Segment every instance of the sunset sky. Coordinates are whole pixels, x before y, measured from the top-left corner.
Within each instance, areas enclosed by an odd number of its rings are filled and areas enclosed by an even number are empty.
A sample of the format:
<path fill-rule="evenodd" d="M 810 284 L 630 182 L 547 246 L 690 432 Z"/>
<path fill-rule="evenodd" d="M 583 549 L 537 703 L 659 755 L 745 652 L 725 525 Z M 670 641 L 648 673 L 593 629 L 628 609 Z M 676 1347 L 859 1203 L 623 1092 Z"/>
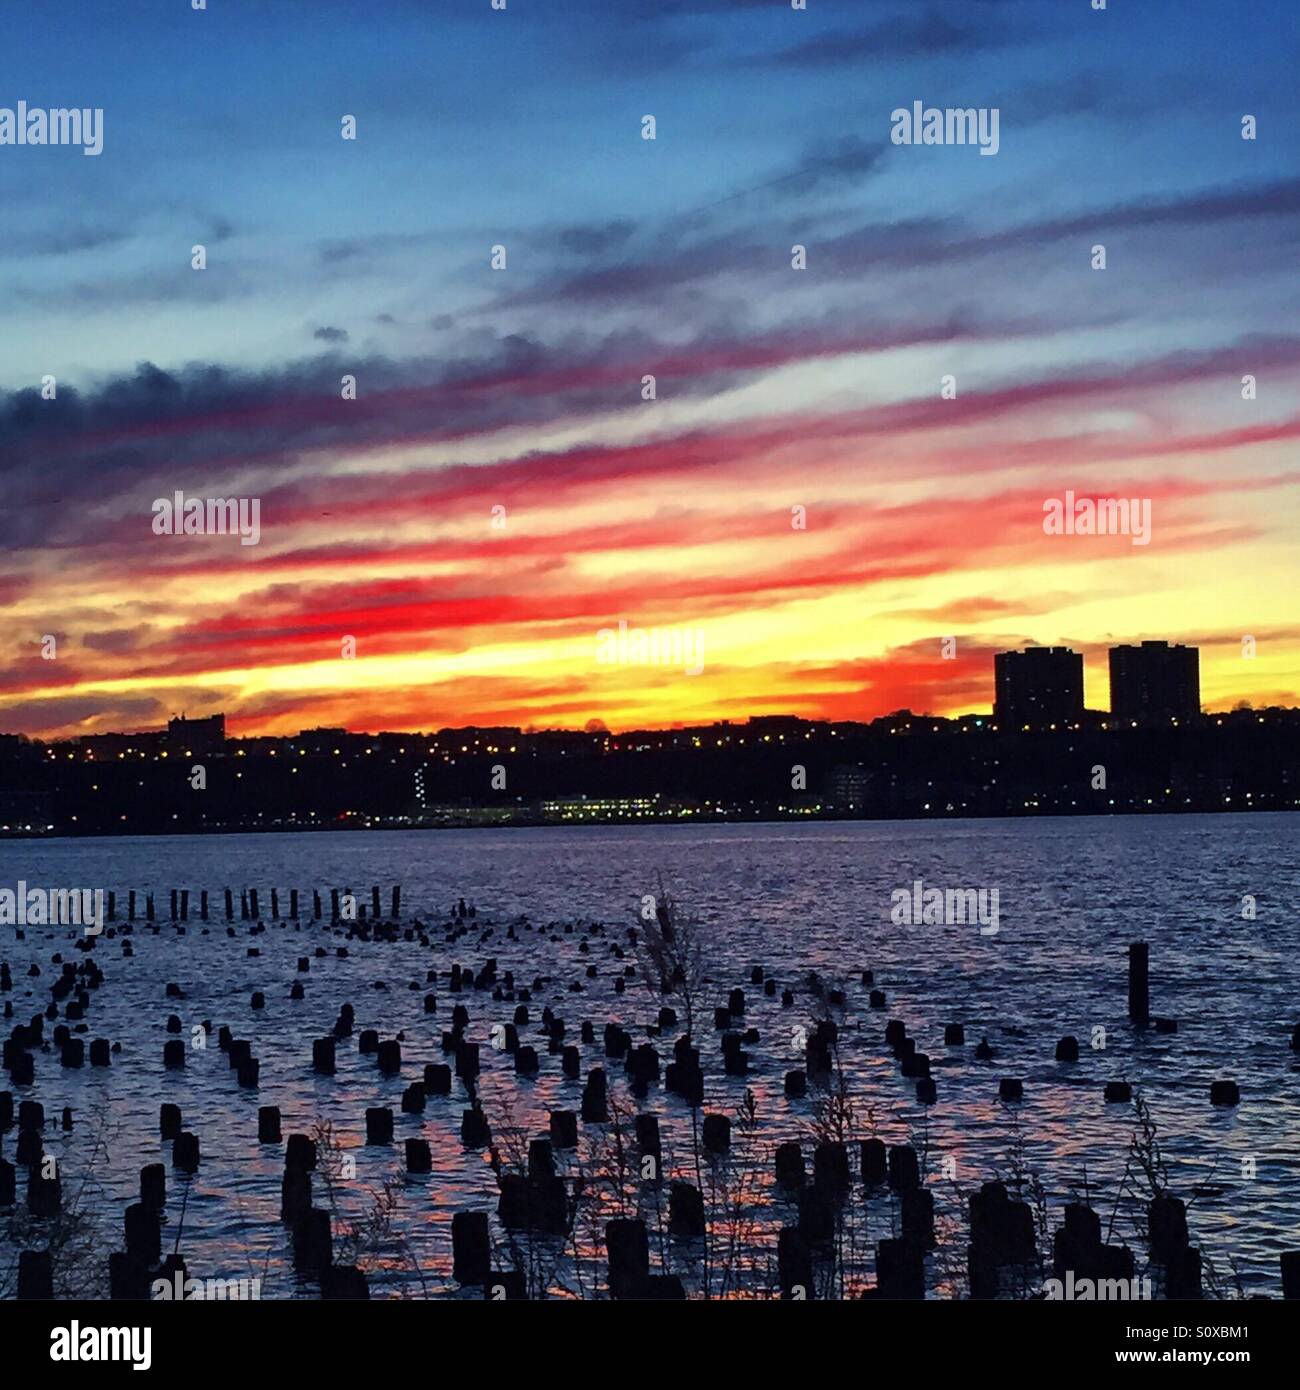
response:
<path fill-rule="evenodd" d="M 942 714 L 990 708 L 993 652 L 1035 641 L 1084 651 L 1089 707 L 1107 708 L 1106 647 L 1161 637 L 1200 645 L 1205 706 L 1300 702 L 1300 111 L 1295 0 L 1233 4 L 1068 0 L 808 0 L 507 0 L 273 0 L 139 0 L 113 7 L 49 0 L 0 49 L 0 105 L 103 107 L 104 151 L 0 146 L 0 730 L 44 737 L 158 726 L 171 713 L 225 712 L 236 735 L 336 724 L 367 731 L 466 724 L 632 727 L 776 713 L 867 719 L 902 706 Z M 1152 499 L 1152 539 L 1044 535 L 1043 504 L 1065 493 Z M 890 144 L 891 111 L 924 105 L 999 108 L 1001 149 Z M 260 499 L 261 538 L 154 535 L 152 503 L 174 494 Z M 704 670 L 599 662 L 597 632 L 619 625 L 699 633 Z"/>

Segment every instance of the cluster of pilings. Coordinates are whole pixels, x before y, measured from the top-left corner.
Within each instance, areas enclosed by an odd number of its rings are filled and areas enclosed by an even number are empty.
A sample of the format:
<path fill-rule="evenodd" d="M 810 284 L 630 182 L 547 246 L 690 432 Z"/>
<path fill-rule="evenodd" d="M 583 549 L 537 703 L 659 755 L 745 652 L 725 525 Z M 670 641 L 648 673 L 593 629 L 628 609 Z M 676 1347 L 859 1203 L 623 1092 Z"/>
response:
<path fill-rule="evenodd" d="M 300 920 L 299 888 L 288 889 L 287 912 L 282 916 L 280 891 L 276 886 L 269 889 L 269 900 L 261 898 L 257 886 L 238 889 L 239 921 L 260 920 L 263 906 L 268 906 L 270 920 Z M 373 885 L 370 892 L 369 906 L 349 888 L 328 889 L 329 920 L 365 920 L 368 911 L 372 920 L 382 916 L 381 887 Z M 125 921 L 137 922 L 138 897 L 143 899 L 144 922 L 158 921 L 154 892 L 127 890 Z M 174 887 L 169 890 L 169 908 L 167 919 L 174 923 L 190 921 L 191 889 Z M 209 889 L 202 889 L 197 892 L 197 921 L 210 921 Z M 117 889 L 105 893 L 105 915 L 108 922 L 119 921 Z M 225 921 L 235 921 L 235 891 L 227 886 L 222 890 Z M 392 885 L 390 892 L 390 917 L 396 921 L 401 915 L 401 885 Z M 313 887 L 311 921 L 323 920 L 322 890 Z M 472 913 L 461 899 L 458 913 L 464 918 Z M 354 906 L 355 912 L 346 911 L 349 902 Z"/>
<path fill-rule="evenodd" d="M 313 1205 L 312 1178 L 318 1163 L 317 1143 L 308 1136 L 299 1133 L 290 1135 L 285 1146 L 285 1166 L 281 1191 L 281 1217 L 291 1232 L 294 1268 L 300 1275 L 317 1281 L 323 1300 L 368 1299 L 368 1282 L 364 1272 L 355 1265 L 337 1265 L 333 1258 L 332 1221 L 330 1211 Z M 277 1111 L 274 1116 L 274 1138 L 266 1137 L 261 1142 L 279 1142 L 279 1115 Z M 267 1116 L 267 1130 L 272 1127 Z"/>
<path fill-rule="evenodd" d="M 782 1298 L 814 1298 L 817 1258 L 835 1238 L 837 1208 L 849 1187 L 851 1166 L 847 1145 L 823 1142 L 814 1146 L 811 1182 L 800 1142 L 790 1141 L 775 1148 L 776 1182 L 797 1205 L 797 1220 L 778 1231 L 778 1280 Z M 860 1177 L 868 1193 L 889 1191 L 898 1206 L 897 1236 L 876 1243 L 876 1283 L 862 1297 L 890 1299 L 924 1298 L 926 1287 L 925 1255 L 935 1247 L 934 1193 L 924 1186 L 915 1149 L 870 1139 L 860 1144 Z M 1042 1297 L 1040 1260 L 1034 1210 L 999 1182 L 989 1182 L 970 1198 L 968 1266 L 972 1298 Z M 1100 1218 L 1087 1204 L 1069 1203 L 1052 1246 L 1052 1268 L 1057 1278 L 1131 1281 L 1136 1264 L 1130 1248 L 1102 1241 Z M 606 1225 L 607 1287 L 613 1298 L 684 1298 L 678 1276 L 650 1273 L 648 1232 L 642 1219 L 620 1218 Z M 547 1152 L 544 1164 L 529 1163 L 528 1175 L 505 1178 L 497 1217 L 507 1229 L 557 1233 L 563 1217 L 563 1185 L 555 1181 L 548 1141 L 533 1141 Z M 1200 1258 L 1173 1216 L 1183 1210 L 1177 1199 L 1161 1193 L 1147 1205 L 1152 1257 L 1169 1297 L 1200 1298 Z M 747 1075 L 747 1046 L 759 1042 L 757 1029 L 743 1029 L 745 991 L 736 988 L 714 1014 L 726 1076 Z M 461 1212 L 457 1218 L 457 1278 L 468 1285 L 502 1277 L 489 1271 L 486 1247 L 476 1256 L 474 1243 L 487 1240 L 487 1212 Z M 805 1044 L 805 1070 L 786 1073 L 786 1095 L 806 1095 L 808 1078 L 823 1082 L 831 1071 L 838 1035 L 834 1021 L 822 1019 L 811 1029 Z M 648 1043 L 636 1049 L 626 1028 L 611 1022 L 604 1029 L 605 1058 L 625 1061 L 633 1093 L 641 1096 L 658 1071 L 658 1055 Z M 883 1034 L 905 1078 L 915 1080 L 918 1101 L 932 1105 L 937 1099 L 928 1056 L 918 1051 L 902 1020 L 890 1019 Z M 708 1227 L 703 1196 L 691 1182 L 676 1180 L 669 1184 L 669 1233 L 678 1238 L 703 1238 Z M 704 1092 L 700 1050 L 684 1035 L 674 1045 L 664 1084 L 668 1091 L 700 1107 Z M 731 1144 L 731 1122 L 724 1114 L 705 1112 L 701 1118 L 701 1146 L 710 1159 L 724 1158 Z M 582 1121 L 599 1124 L 605 1120 L 606 1075 L 601 1067 L 589 1072 L 583 1094 Z M 639 1113 L 634 1126 L 641 1157 L 659 1158 L 658 1116 Z M 1000 1078 L 998 1097 L 1006 1105 L 1022 1102 L 1025 1088 L 1020 1078 Z M 1053 1048 L 1057 1063 L 1078 1064 L 1079 1040 L 1066 1035 Z M 573 1112 L 551 1112 L 551 1133 L 577 1133 Z M 965 1046 L 964 1025 L 950 1022 L 943 1030 L 946 1047 Z M 1300 1273 L 1299 1254 L 1283 1260 L 1287 1297 Z M 1128 1082 L 1109 1082 L 1105 1101 L 1129 1100 Z M 750 976 L 771 997 L 776 983 L 757 965 Z M 985 1037 L 975 1051 L 976 1060 L 993 1061 L 994 1051 Z M 884 1009 L 885 993 L 872 988 L 868 1007 Z M 1224 1083 L 1216 1083 L 1211 1098 L 1215 1103 L 1236 1103 L 1223 1093 Z M 566 1075 L 580 1076 L 577 1052 L 566 1058 Z M 666 1008 L 659 1017 L 659 1029 L 676 1024 L 674 1012 Z M 1145 975 L 1146 951 L 1132 953 Z M 591 1024 L 583 1024 L 583 1041 L 593 1041 Z M 863 986 L 874 986 L 873 972 L 864 971 Z M 793 1003 L 792 991 L 785 990 L 783 1004 Z M 544 1177 L 547 1195 L 534 1185 Z M 507 1046 L 518 1045 L 511 1028 Z M 1176 1031 L 1167 1019 L 1161 1031 Z M 552 1213 L 550 1225 L 538 1211 Z"/>
<path fill-rule="evenodd" d="M 581 1125 L 597 1131 L 611 1123 L 611 1072 L 640 1103 L 658 1086 L 698 1116 L 702 1162 L 725 1165 L 733 1148 L 733 1120 L 721 1105 L 706 1106 L 706 1074 L 741 1080 L 763 1067 L 762 1037 L 751 1021 L 746 988 L 736 985 L 712 1011 L 712 1032 L 680 1033 L 677 1011 L 664 1003 L 640 1042 L 629 1019 L 579 1020 L 575 1028 L 551 1005 L 534 1011 L 548 976 L 518 979 L 493 956 L 479 955 L 475 965 L 458 960 L 410 982 L 427 1016 L 440 1017 L 439 991 L 455 1000 L 440 1035 L 444 1061 L 420 1060 L 401 1092 L 400 1114 L 423 1118 L 429 1101 L 464 1091 L 458 1131 L 466 1149 L 491 1150 L 494 1136 L 478 1095 L 485 1047 L 508 1056 L 521 1086 L 557 1065 L 564 1080 L 582 1084 L 577 1105 L 549 1111 L 545 1133 L 530 1140 L 523 1172 L 499 1171 L 496 1209 L 459 1211 L 452 1222 L 453 1277 L 493 1299 L 527 1297 L 523 1274 L 497 1267 L 490 1217 L 506 1232 L 559 1241 L 573 1230 L 579 1194 L 564 1176 L 564 1156 L 578 1147 Z M 889 1300 L 925 1297 L 927 1256 L 935 1247 L 935 1200 L 915 1148 L 871 1138 L 850 1143 L 787 1141 L 774 1146 L 772 1180 L 791 1217 L 776 1232 L 776 1282 L 784 1299 L 815 1298 L 842 1207 L 854 1187 L 895 1205 L 894 1235 L 875 1244 L 875 1283 L 864 1296 Z M 48 1005 L 4 1037 L 2 1061 L 16 1092 L 35 1088 L 35 1058 L 56 1049 L 63 1068 L 81 1068 L 87 1060 L 85 1015 L 106 978 L 93 955 L 115 942 L 129 961 L 138 930 L 134 892 L 121 923 L 112 894 L 104 935 L 76 939 L 80 962 L 52 956 Z M 367 1298 L 367 1278 L 355 1265 L 334 1265 L 331 1211 L 315 1204 L 316 1144 L 304 1134 L 284 1136 L 278 1107 L 257 1110 L 257 1143 L 284 1146 L 281 1210 L 295 1269 L 327 1298 Z M 1032 1211 L 1001 1183 L 986 1183 L 969 1201 L 968 1269 L 972 1298 L 1021 1295 L 1037 1249 Z M 168 1176 L 164 1163 L 140 1171 L 139 1199 L 123 1212 L 123 1248 L 109 1258 L 109 1283 L 114 1298 L 147 1298 L 152 1282 L 186 1272 L 179 1250 L 163 1255 Z M 387 920 L 375 886 L 368 914 L 340 912 L 339 890 L 330 890 L 328 920 L 313 889 L 313 917 L 335 939 L 448 950 L 473 937 L 479 952 L 497 931 L 461 899 L 440 929 L 400 917 L 400 888 L 394 888 Z M 0 1090 L 0 1145 L 14 1131 L 14 1162 L 0 1153 L 0 1209 L 17 1205 L 19 1171 L 26 1171 L 26 1212 L 37 1220 L 53 1219 L 62 1210 L 62 1186 L 44 1151 L 45 1111 L 39 1100 Z M 679 1275 L 652 1268 L 650 1232 L 641 1218 L 623 1216 L 604 1224 L 607 1287 L 613 1298 L 678 1299 L 687 1295 Z M 668 1235 L 684 1242 L 710 1238 L 710 1214 L 698 1181 L 664 1172 L 660 1116 L 644 1108 L 633 1118 L 634 1146 L 647 1182 L 666 1185 Z M 1183 1203 L 1162 1192 L 1146 1208 L 1151 1258 L 1168 1297 L 1200 1297 L 1202 1257 L 1189 1241 Z M 1097 1213 L 1079 1202 L 1067 1207 L 1053 1246 L 1052 1269 L 1082 1278 L 1132 1278 L 1133 1253 L 1102 1241 Z M 377 1079 L 391 1082 L 412 1065 L 406 1038 L 355 1027 L 356 1009 L 345 1002 L 330 1033 L 310 1041 L 310 1068 L 319 1078 L 335 1076 L 340 1046 L 372 1060 Z M 624 946 L 600 925 L 519 923 L 504 929 L 506 942 L 534 932 L 539 951 L 575 936 L 580 966 L 566 990 L 578 1002 L 600 970 L 590 956 L 601 945 L 613 965 L 614 995 L 637 974 Z M 186 1066 L 185 1032 L 214 1036 L 241 1088 L 256 1090 L 262 1077 L 252 1038 L 206 1019 L 187 1028 L 178 1012 L 167 1017 L 163 1077 Z M 821 1016 L 804 1033 L 801 1068 L 784 1072 L 784 1094 L 796 1100 L 827 1084 L 839 1062 L 841 1024 Z M 941 1102 L 931 1059 L 898 1018 L 888 1018 L 882 1043 L 923 1106 Z M 182 1186 L 200 1173 L 200 1141 L 174 1103 L 161 1104 L 160 1135 L 171 1147 L 171 1169 Z M 1129 951 L 1129 1011 L 1133 1026 L 1174 1033 L 1176 1022 L 1150 1016 L 1148 948 L 1136 942 Z M 49 1297 L 54 1273 L 48 1249 L 19 1252 L 18 1296 Z M 754 964 L 746 984 L 785 1011 L 794 1008 L 797 992 Z M 369 1146 L 394 1144 L 394 1108 L 375 1104 L 360 1117 Z M 152 896 L 146 898 L 145 932 L 186 932 L 189 890 L 172 891 L 170 928 L 156 921 Z M 298 956 L 288 999 L 303 1000 L 314 961 L 348 957 L 347 945 Z M 415 1177 L 433 1174 L 433 1151 L 425 1137 L 404 1138 L 404 1170 Z M 267 933 L 256 888 L 239 892 L 242 930 L 251 942 Z M 509 1022 L 472 1024 L 470 995 L 509 1006 Z M 886 996 L 869 969 L 859 975 L 867 1017 L 886 1010 Z M 110 1067 L 122 1044 L 102 1037 L 89 1040 L 89 1066 Z M 1284 1296 L 1300 1297 L 1300 1251 L 1282 1257 Z M 297 931 L 298 890 L 291 891 L 285 920 L 273 888 L 270 921 Z M 1079 1064 L 1079 1042 L 1069 1035 L 1056 1041 L 1054 1059 L 1065 1068 Z M 966 1045 L 964 1024 L 950 1021 L 942 1033 L 949 1060 Z M 5 1019 L 14 1018 L 12 968 L 1 962 L 0 983 Z M 1210 1089 L 1214 1105 L 1237 1104 L 1237 1083 L 1222 1077 Z M 1023 1081 L 1003 1076 L 996 1093 L 1006 1105 L 1023 1100 Z M 818 985 L 818 1008 L 844 1009 L 845 990 Z M 1107 1082 L 1106 1101 L 1129 1100 L 1129 1082 Z M 233 892 L 225 890 L 226 936 L 235 937 Z M 250 996 L 250 1026 L 266 1006 L 264 989 Z M 985 1037 L 972 1053 L 976 1062 L 992 1062 L 994 1051 Z M 187 990 L 174 980 L 163 991 L 167 1001 L 186 999 Z M 199 896 L 200 921 L 209 911 L 206 891 Z M 34 963 L 28 981 L 45 979 Z"/>

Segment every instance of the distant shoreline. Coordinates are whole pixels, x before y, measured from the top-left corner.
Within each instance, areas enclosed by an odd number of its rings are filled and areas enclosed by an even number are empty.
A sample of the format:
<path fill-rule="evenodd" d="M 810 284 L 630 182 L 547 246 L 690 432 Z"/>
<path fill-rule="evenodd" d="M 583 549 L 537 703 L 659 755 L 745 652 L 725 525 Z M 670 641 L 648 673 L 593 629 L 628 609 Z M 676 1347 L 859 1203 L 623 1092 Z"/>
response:
<path fill-rule="evenodd" d="M 1300 817 L 1300 808 L 1240 806 L 1214 809 L 1202 807 L 1097 810 L 972 814 L 816 815 L 777 817 L 759 814 L 752 817 L 645 818 L 609 817 L 569 821 L 517 820 L 488 823 L 483 822 L 415 824 L 232 826 L 179 830 L 156 829 L 113 832 L 94 831 L 81 834 L 26 832 L 0 832 L 0 842 L 75 842 L 85 840 L 139 840 L 161 838 L 196 838 L 245 835 L 395 833 L 442 831 L 509 831 L 655 827 L 660 829 L 743 826 L 770 826 L 784 828 L 803 825 L 915 824 L 919 822 L 976 823 L 991 821 L 1062 821 L 1084 819 L 1147 819 L 1198 816 L 1287 815 Z"/>

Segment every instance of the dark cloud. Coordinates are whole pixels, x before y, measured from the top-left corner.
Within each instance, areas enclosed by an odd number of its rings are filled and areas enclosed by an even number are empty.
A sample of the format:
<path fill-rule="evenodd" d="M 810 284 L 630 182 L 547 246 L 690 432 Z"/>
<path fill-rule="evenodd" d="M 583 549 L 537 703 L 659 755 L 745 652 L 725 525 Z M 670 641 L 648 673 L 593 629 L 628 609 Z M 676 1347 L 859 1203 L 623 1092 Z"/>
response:
<path fill-rule="evenodd" d="M 17 701 L 5 707 L 5 720 L 7 727 L 36 736 L 49 733 L 66 733 L 71 726 L 82 726 L 79 731 L 85 733 L 129 727 L 133 724 L 157 724 L 168 714 L 161 700 L 150 697 L 131 697 L 92 692 L 84 695 L 58 696 Z"/>
<path fill-rule="evenodd" d="M 618 219 L 598 224 L 581 224 L 563 228 L 558 237 L 558 242 L 563 250 L 585 256 L 598 256 L 623 247 L 635 231 L 635 223 L 627 219 Z"/>
<path fill-rule="evenodd" d="M 372 355 L 347 364 L 359 387 L 357 400 L 341 399 L 339 365 L 329 357 L 306 359 L 269 371 L 244 371 L 202 362 L 166 372 L 150 362 L 85 389 L 61 382 L 56 400 L 44 401 L 36 388 L 0 394 L 0 475 L 10 523 L 0 534 L 0 550 L 27 549 L 38 536 L 45 547 L 115 542 L 148 533 L 150 502 L 179 488 L 194 495 L 206 487 L 228 489 L 232 472 L 274 477 L 312 450 L 339 448 L 363 450 L 397 442 L 453 440 L 512 426 L 541 423 L 628 403 L 630 387 L 669 350 L 642 332 L 571 334 L 545 340 L 521 333 L 501 335 L 481 330 L 464 336 L 455 355 L 397 361 Z M 682 394 L 720 389 L 707 370 L 682 385 Z"/>
<path fill-rule="evenodd" d="M 348 332 L 341 328 L 327 325 L 315 329 L 312 336 L 315 340 L 331 343 L 340 343 L 347 342 L 349 338 Z"/>
<path fill-rule="evenodd" d="M 750 374 L 807 356 L 985 335 L 997 330 L 973 314 L 940 322 L 874 322 L 869 330 L 832 321 L 777 327 L 756 335 L 748 323 L 719 317 L 685 341 L 665 342 L 634 328 L 599 334 L 577 331 L 545 338 L 527 334 L 462 334 L 457 354 L 397 361 L 371 356 L 347 364 L 358 383 L 358 399 L 341 400 L 339 364 L 325 356 L 257 373 L 202 363 L 167 372 L 150 363 L 84 390 L 62 383 L 56 401 L 44 401 L 36 388 L 0 395 L 0 471 L 12 523 L 0 536 L 0 549 L 26 550 L 37 536 L 46 548 L 130 544 L 148 533 L 151 501 L 178 489 L 197 496 L 208 488 L 229 496 L 235 485 L 298 489 L 296 506 L 310 508 L 320 489 L 297 466 L 315 450 L 359 451 L 414 442 L 448 442 L 505 428 L 538 425 L 628 406 L 647 371 L 670 383 L 676 399 L 703 398 L 727 389 Z"/>
<path fill-rule="evenodd" d="M 1069 238 L 1156 228 L 1199 230 L 1230 222 L 1266 219 L 1295 219 L 1300 212 L 1300 178 L 1201 190 L 1172 198 L 1144 198 L 986 230 L 960 218 L 932 217 L 868 221 L 815 242 L 818 267 L 846 275 L 862 275 L 888 268 L 909 269 L 948 264 L 1005 251 L 1038 252 Z M 577 271 L 556 268 L 502 299 L 500 305 L 660 305 L 687 291 L 697 297 L 730 275 L 784 274 L 786 262 L 775 253 L 771 226 L 708 230 L 710 210 L 753 194 L 793 191 L 804 197 L 813 189 L 849 185 L 877 171 L 885 148 L 847 137 L 771 180 L 680 218 L 652 243 L 619 262 Z"/>
<path fill-rule="evenodd" d="M 810 150 L 794 169 L 775 177 L 759 188 L 780 189 L 782 196 L 805 196 L 824 188 L 858 184 L 869 175 L 876 173 L 891 147 L 885 142 L 866 141 L 856 136 L 844 136 L 830 142 L 822 150 Z"/>
<path fill-rule="evenodd" d="M 46 308 L 67 308 L 87 312 L 141 305 L 172 305 L 178 302 L 206 305 L 235 298 L 249 297 L 258 292 L 259 280 L 249 271 L 233 265 L 226 266 L 221 277 L 190 269 L 188 241 L 182 254 L 169 268 L 144 271 L 122 276 L 68 281 L 56 286 L 23 285 L 12 288 L 11 300 Z"/>
<path fill-rule="evenodd" d="M 936 11 L 924 15 L 902 16 L 854 30 L 825 33 L 783 49 L 771 56 L 760 58 L 758 62 L 805 68 L 821 68 L 850 64 L 863 64 L 874 59 L 894 61 L 955 53 L 969 53 L 1007 42 L 1007 31 L 984 22 L 972 23 L 951 19 Z"/>
<path fill-rule="evenodd" d="M 1149 120 L 1154 106 L 1162 112 L 1191 107 L 1203 96 L 1203 89 L 1197 78 L 1188 73 L 1174 72 L 1162 73 L 1157 93 L 1145 86 L 1123 87 L 1107 74 L 1097 71 L 1079 71 L 1050 81 L 1029 81 L 1001 102 L 1002 120 L 1019 126 L 1061 117 L 1090 116 L 1116 121 Z"/>
<path fill-rule="evenodd" d="M 321 246 L 319 252 L 320 260 L 327 264 L 336 264 L 364 256 L 368 249 L 368 244 L 357 239 L 327 241 Z"/>
<path fill-rule="evenodd" d="M 147 624 L 140 624 L 134 627 L 110 629 L 86 633 L 82 639 L 82 645 L 90 650 L 111 653 L 119 653 L 129 651 L 142 643 L 150 634 L 152 630 Z"/>
<path fill-rule="evenodd" d="M 129 231 L 123 226 L 79 223 L 71 226 L 58 227 L 47 233 L 8 240 L 7 253 L 14 254 L 47 255 L 60 256 L 119 244 L 128 239 Z"/>

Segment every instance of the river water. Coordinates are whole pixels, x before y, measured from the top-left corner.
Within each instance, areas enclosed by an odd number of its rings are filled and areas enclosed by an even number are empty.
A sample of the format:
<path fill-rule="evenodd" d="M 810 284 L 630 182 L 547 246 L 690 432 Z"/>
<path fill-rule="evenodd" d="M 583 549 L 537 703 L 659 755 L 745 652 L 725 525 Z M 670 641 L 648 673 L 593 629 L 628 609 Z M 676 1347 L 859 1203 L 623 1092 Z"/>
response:
<path fill-rule="evenodd" d="M 314 1286 L 295 1278 L 279 1207 L 283 1146 L 257 1143 L 257 1106 L 281 1106 L 285 1135 L 328 1119 L 357 1170 L 337 1191 L 341 1212 L 362 1213 L 385 1180 L 399 1179 L 391 1227 L 406 1248 L 369 1259 L 373 1296 L 452 1295 L 450 1217 L 459 1208 L 496 1209 L 496 1185 L 483 1153 L 460 1144 L 461 1095 L 431 1100 L 423 1116 L 397 1114 L 394 1147 L 365 1144 L 365 1107 L 399 1105 L 402 1088 L 443 1057 L 440 1040 L 456 1001 L 470 1009 L 470 1037 L 487 1045 L 492 1024 L 510 1021 L 516 1004 L 473 991 L 453 998 L 439 979 L 437 1014 L 425 1015 L 426 972 L 494 958 L 522 984 L 544 975 L 523 1038 L 542 1053 L 540 1077 L 518 1082 L 508 1055 L 483 1046 L 485 1104 L 529 1134 L 544 1133 L 549 1108 L 577 1109 L 581 1083 L 566 1081 L 535 1028 L 544 1003 L 567 1019 L 569 1043 L 590 1018 L 598 1041 L 583 1048 L 583 1070 L 603 1063 L 602 1026 L 618 1020 L 641 1042 L 659 1004 L 634 980 L 617 996 L 611 943 L 626 936 L 660 877 L 697 918 L 708 972 L 710 1015 L 697 1031 L 707 1075 L 707 1110 L 733 1111 L 748 1085 L 757 1099 L 760 1144 L 807 1136 L 815 1101 L 783 1096 L 792 1027 L 809 1019 L 799 982 L 810 969 L 845 982 L 841 1044 L 859 1121 L 889 1143 L 924 1142 L 941 1222 L 962 1216 L 955 1192 L 1007 1171 L 1014 1149 L 1043 1182 L 1052 1210 L 1085 1190 L 1108 1220 L 1134 1124 L 1130 1108 L 1102 1102 L 1105 1082 L 1124 1078 L 1140 1088 L 1155 1119 L 1173 1190 L 1189 1200 L 1192 1235 L 1227 1282 L 1234 1266 L 1245 1292 L 1279 1293 L 1278 1252 L 1300 1244 L 1300 1173 L 1294 1144 L 1300 1112 L 1300 1062 L 1288 1043 L 1300 1016 L 1297 974 L 1300 818 L 1283 814 L 1138 818 L 294 834 L 0 842 L 0 884 L 115 888 L 122 917 L 128 888 L 156 893 L 157 932 L 138 920 L 127 958 L 121 933 L 98 940 L 93 953 L 106 978 L 87 1011 L 85 1035 L 122 1043 L 109 1069 L 62 1069 L 56 1049 L 36 1054 L 36 1086 L 15 1091 L 46 1106 L 45 1149 L 58 1158 L 66 1195 L 89 1176 L 82 1203 L 101 1224 L 104 1249 L 120 1248 L 123 1206 L 136 1199 L 143 1164 L 168 1164 L 167 1250 L 178 1235 L 181 1199 L 158 1128 L 159 1103 L 173 1100 L 202 1144 L 202 1166 L 186 1197 L 181 1247 L 192 1275 L 263 1278 L 263 1297 L 313 1296 Z M 363 903 L 400 882 L 404 917 L 440 924 L 457 897 L 476 903 L 478 915 L 455 948 L 354 940 L 310 922 L 311 888 L 352 888 Z M 47 1005 L 55 951 L 75 961 L 73 928 L 2 926 L 0 956 L 13 971 L 13 1027 Z M 891 895 L 919 880 L 928 886 L 998 889 L 998 930 L 892 922 Z M 386 1078 L 351 1044 L 339 1048 L 336 1077 L 313 1075 L 310 1049 L 351 1001 L 357 1028 L 404 1035 L 402 1077 Z M 724 1077 L 710 1011 L 737 985 L 746 988 L 752 1076 Z M 933 1060 L 939 1102 L 924 1109 L 882 1041 L 885 1020 L 896 1016 Z M 1152 1013 L 1178 1019 L 1176 1033 L 1134 1030 L 1126 1020 L 1126 945 L 1150 943 Z M 184 1029 L 211 1020 L 214 1046 L 189 1053 L 183 1072 L 163 1069 L 167 1016 L 175 1013 Z M 214 1039 L 219 1023 L 251 1041 L 262 1068 L 258 1090 L 241 1089 Z M 228 937 L 220 889 L 258 887 L 267 931 L 254 939 L 238 916 Z M 684 1104 L 655 1086 L 642 1106 L 660 1113 L 668 1147 L 690 1121 Z M 605 923 L 583 953 L 583 931 L 505 935 L 504 924 L 523 915 L 532 923 Z M 403 1176 L 402 1139 L 420 1134 L 432 1145 L 433 1176 Z M 271 887 L 301 889 L 303 921 L 281 925 L 268 918 Z M 748 983 L 754 964 L 798 994 L 791 1010 Z M 183 935 L 166 922 L 171 887 L 191 888 L 191 919 Z M 1211 1106 L 1210 1082 L 1236 1079 L 1240 1105 Z M 1070 1033 L 1082 1044 L 1077 1064 L 1054 1062 L 1055 1040 Z M 1024 1080 L 1021 1105 L 998 1102 L 1001 1076 Z M 889 997 L 885 1012 L 868 1009 L 863 969 Z M 940 1257 L 930 1259 L 931 1297 L 951 1290 Z M 758 1223 L 789 1220 L 777 1199 L 762 1197 Z M 967 1046 L 944 1047 L 947 1022 L 964 1024 Z M 196 922 L 198 889 L 210 890 L 212 921 Z M 997 1056 L 978 1064 L 973 1045 L 986 1034 Z M 329 953 L 300 975 L 296 964 L 320 945 Z M 0 1238 L 0 1273 L 13 1262 L 15 1243 Z M 609 1062 L 611 1088 L 622 1094 L 622 1066 Z M 62 1106 L 75 1112 L 70 1134 L 57 1124 Z M 265 1010 L 250 1010 L 252 991 L 265 991 Z M 96 1133 L 108 1152 L 90 1162 Z"/>

